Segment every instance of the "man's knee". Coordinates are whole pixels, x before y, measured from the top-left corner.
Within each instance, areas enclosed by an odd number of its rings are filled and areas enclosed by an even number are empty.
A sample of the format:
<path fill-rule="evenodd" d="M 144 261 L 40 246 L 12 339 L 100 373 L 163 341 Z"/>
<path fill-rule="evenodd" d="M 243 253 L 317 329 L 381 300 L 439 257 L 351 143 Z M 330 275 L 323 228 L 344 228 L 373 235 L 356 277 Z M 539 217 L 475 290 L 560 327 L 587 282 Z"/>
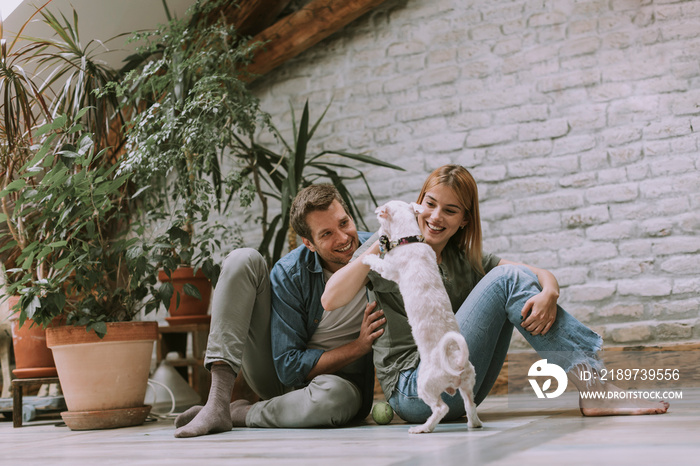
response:
<path fill-rule="evenodd" d="M 320 423 L 330 426 L 340 426 L 346 424 L 353 419 L 358 412 L 362 404 L 362 396 L 360 390 L 352 383 L 340 377 L 331 375 L 322 375 L 315 378 L 307 388 L 309 391 L 316 413 L 323 419 Z"/>
<path fill-rule="evenodd" d="M 223 262 L 219 281 L 225 281 L 234 277 L 243 272 L 257 275 L 261 274 L 268 275 L 267 265 L 263 257 L 257 250 L 250 248 L 240 248 L 233 251 L 227 255 Z"/>

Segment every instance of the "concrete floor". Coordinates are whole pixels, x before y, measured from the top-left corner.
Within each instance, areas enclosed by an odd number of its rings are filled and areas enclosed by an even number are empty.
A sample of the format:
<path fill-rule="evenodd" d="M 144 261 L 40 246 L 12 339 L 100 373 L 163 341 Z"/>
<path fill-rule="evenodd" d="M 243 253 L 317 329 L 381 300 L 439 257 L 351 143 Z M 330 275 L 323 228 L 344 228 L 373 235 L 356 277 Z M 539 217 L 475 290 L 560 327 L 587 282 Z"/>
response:
<path fill-rule="evenodd" d="M 172 420 L 156 420 L 137 427 L 110 430 L 75 432 L 57 424 L 57 419 L 33 421 L 15 429 L 10 421 L 0 422 L 0 465 L 177 465 L 182 464 L 201 465 L 226 464 L 249 465 L 321 465 L 326 466 L 355 465 L 424 465 L 431 466 L 456 465 L 611 465 L 700 465 L 700 388 L 684 388 L 682 400 L 673 401 L 666 415 L 583 418 L 578 411 L 576 394 L 567 392 L 559 398 L 533 402 L 532 395 L 491 396 L 478 409 L 484 425 L 483 429 L 469 430 L 464 422 L 441 424 L 432 435 L 411 435 L 407 433 L 408 425 L 397 419 L 387 426 L 378 426 L 369 418 L 361 425 L 336 429 L 235 429 L 230 432 L 192 439 L 174 439 Z"/>

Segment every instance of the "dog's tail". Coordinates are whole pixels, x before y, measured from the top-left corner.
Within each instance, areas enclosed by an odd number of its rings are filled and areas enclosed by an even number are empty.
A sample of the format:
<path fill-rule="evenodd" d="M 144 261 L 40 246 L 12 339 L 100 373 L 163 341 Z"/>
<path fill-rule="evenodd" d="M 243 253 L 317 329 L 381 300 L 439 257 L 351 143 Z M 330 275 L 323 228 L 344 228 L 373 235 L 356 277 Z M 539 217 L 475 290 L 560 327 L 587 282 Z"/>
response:
<path fill-rule="evenodd" d="M 468 348 L 464 337 L 460 333 L 453 331 L 449 331 L 439 340 L 438 349 L 440 353 L 440 361 L 444 370 L 455 376 L 460 376 L 464 370 L 465 365 L 468 357 Z"/>

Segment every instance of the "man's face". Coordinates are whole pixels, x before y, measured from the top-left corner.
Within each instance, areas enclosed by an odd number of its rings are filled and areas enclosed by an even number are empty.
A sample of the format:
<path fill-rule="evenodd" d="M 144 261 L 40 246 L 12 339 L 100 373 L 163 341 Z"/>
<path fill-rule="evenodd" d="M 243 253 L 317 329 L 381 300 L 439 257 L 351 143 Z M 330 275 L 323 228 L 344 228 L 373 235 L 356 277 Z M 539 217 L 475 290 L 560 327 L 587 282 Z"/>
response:
<path fill-rule="evenodd" d="M 314 211 L 306 215 L 306 222 L 311 231 L 312 242 L 302 237 L 303 244 L 310 250 L 319 254 L 323 267 L 332 272 L 336 271 L 348 263 L 359 246 L 359 240 L 355 224 L 338 201 L 334 200 L 326 211 Z"/>

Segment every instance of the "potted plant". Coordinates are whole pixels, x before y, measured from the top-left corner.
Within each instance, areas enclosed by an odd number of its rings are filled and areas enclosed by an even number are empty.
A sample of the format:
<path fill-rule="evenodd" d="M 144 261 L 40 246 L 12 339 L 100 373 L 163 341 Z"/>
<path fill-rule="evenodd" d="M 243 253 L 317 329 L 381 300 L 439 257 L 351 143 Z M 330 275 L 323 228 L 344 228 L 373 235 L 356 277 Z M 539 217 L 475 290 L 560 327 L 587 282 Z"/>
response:
<path fill-rule="evenodd" d="M 41 9 L 36 11 L 57 33 L 54 39 L 27 38 L 20 48 L 16 39 L 8 47 L 3 43 L 0 77 L 3 91 L 0 153 L 2 157 L 2 224 L 8 234 L 0 250 L 9 260 L 6 294 L 20 296 L 15 308 L 20 325 L 34 320 L 36 329 L 62 317 L 68 326 L 47 329 L 47 341 L 52 351 L 69 412 L 63 414 L 69 427 L 77 429 L 124 426 L 143 422 L 150 408 L 143 405 L 153 345 L 157 335 L 157 322 L 131 322 L 140 311 L 148 312 L 158 307 L 156 300 L 148 297 L 148 291 L 157 281 L 146 252 L 139 248 L 130 223 L 130 175 L 120 172 L 121 118 L 115 93 L 94 93 L 116 77 L 113 71 L 101 65 L 96 56 L 101 44 L 91 40 L 85 47 L 80 45 L 75 11 L 72 24 Z M 102 397 L 89 402 L 88 394 Z M 42 81 L 33 74 L 49 77 Z"/>
<path fill-rule="evenodd" d="M 30 209 L 14 210 L 17 199 L 26 191 L 36 189 L 35 183 L 20 176 L 20 168 L 33 157 L 43 136 L 38 129 L 42 124 L 52 121 L 54 115 L 65 112 L 75 115 L 83 108 L 79 120 L 96 134 L 97 144 L 104 145 L 109 133 L 109 125 L 115 119 L 120 121 L 115 94 L 98 97 L 93 92 L 113 79 L 114 72 L 100 63 L 98 56 L 101 45 L 92 40 L 82 48 L 77 31 L 77 16 L 74 11 L 73 24 L 63 16 L 61 21 L 42 7 L 36 10 L 11 41 L 2 40 L 0 51 L 0 191 L 4 192 L 0 198 L 0 259 L 2 264 L 4 281 L 11 289 L 0 298 L 9 300 L 11 308 L 18 309 L 19 296 L 11 294 L 30 280 L 42 280 L 52 274 L 52 263 L 49 257 L 37 269 L 24 267 L 17 260 L 21 252 L 34 241 L 51 244 L 53 231 L 32 229 L 31 218 L 38 213 Z M 46 347 L 43 327 L 26 318 L 26 314 L 16 313 L 13 317 L 12 331 L 17 367 L 13 374 L 18 377 L 56 376 L 56 372 L 51 351 Z M 55 38 L 47 39 L 22 37 L 22 30 L 38 15 L 56 33 Z M 119 146 L 119 137 L 111 139 Z M 38 78 L 39 73 L 49 78 Z"/>
<path fill-rule="evenodd" d="M 197 301 L 209 294 L 217 280 L 220 269 L 214 256 L 226 239 L 224 235 L 228 230 L 211 219 L 210 213 L 225 211 L 224 197 L 236 189 L 236 175 L 226 176 L 223 169 L 226 153 L 235 142 L 235 132 L 253 132 L 259 119 L 258 101 L 250 92 L 242 79 L 242 71 L 255 47 L 237 35 L 235 28 L 216 15 L 210 15 L 222 2 L 196 2 L 191 8 L 187 19 L 170 18 L 168 23 L 155 31 L 135 34 L 134 39 L 146 44 L 138 48 L 124 79 L 111 85 L 124 100 L 123 105 L 134 110 L 134 115 L 126 125 L 127 149 L 125 163 L 144 190 L 140 192 L 143 232 L 155 231 L 153 238 L 145 248 L 153 253 L 152 259 L 162 269 L 161 278 L 167 282 L 157 290 L 157 295 L 172 314 L 193 297 Z M 176 276 L 204 276 L 209 282 L 203 287 L 185 284 L 179 292 L 171 281 Z M 198 313 L 206 313 L 208 303 L 202 302 Z"/>
<path fill-rule="evenodd" d="M 91 134 L 72 118 L 63 114 L 39 130 L 45 137 L 38 151 L 18 172 L 21 178 L 36 188 L 21 191 L 15 206 L 14 216 L 23 216 L 28 209 L 38 213 L 25 222 L 36 231 L 51 231 L 52 242 L 32 241 L 23 248 L 17 260 L 25 270 L 36 270 L 51 262 L 51 273 L 41 279 L 30 278 L 8 286 L 8 292 L 20 294 L 20 320 L 30 318 L 40 325 L 46 325 L 58 316 L 64 316 L 68 325 L 47 329 L 47 343 L 52 350 L 69 412 L 62 415 L 68 426 L 74 429 L 117 427 L 142 423 L 151 408 L 143 405 L 153 346 L 157 336 L 157 322 L 130 322 L 142 309 L 147 313 L 159 306 L 155 298 L 148 298 L 149 287 L 156 283 L 155 272 L 137 238 L 130 234 L 128 186 L 130 175 L 121 171 L 121 158 L 112 164 L 106 162 L 106 149 L 97 151 Z M 12 192 L 13 186 L 2 192 Z"/>
<path fill-rule="evenodd" d="M 281 154 L 254 141 L 253 133 L 249 133 L 247 141 L 236 134 L 237 144 L 235 154 L 242 165 L 241 174 L 249 179 L 262 205 L 261 223 L 262 231 L 262 239 L 258 249 L 261 254 L 268 259 L 269 266 L 273 264 L 282 256 L 285 245 L 291 250 L 297 246 L 297 236 L 291 227 L 289 215 L 292 201 L 299 190 L 313 183 L 323 180 L 334 184 L 348 206 L 351 214 L 364 228 L 368 228 L 361 215 L 351 190 L 345 183 L 354 180 L 361 180 L 365 186 L 369 196 L 376 207 L 377 203 L 364 173 L 358 168 L 341 162 L 342 158 L 377 166 L 403 171 L 401 167 L 374 158 L 364 154 L 351 153 L 343 150 L 322 150 L 315 153 L 309 153 L 310 141 L 330 107 L 330 102 L 316 122 L 309 128 L 309 104 L 306 100 L 298 128 L 294 110 L 290 102 L 293 133 L 293 141 L 287 141 L 275 125 L 269 124 L 270 129 L 283 148 Z M 280 212 L 268 221 L 268 198 L 276 199 L 281 205 Z"/>
<path fill-rule="evenodd" d="M 0 37 L 0 86 L 2 101 L 0 105 L 0 166 L 2 171 L 0 181 L 0 190 L 4 190 L 7 186 L 18 185 L 22 181 L 17 179 L 17 165 L 23 164 L 30 155 L 38 120 L 47 106 L 39 87 L 23 71 L 29 61 L 27 49 L 23 48 L 18 51 L 16 47 L 16 39 L 8 44 L 6 40 Z M 23 328 L 15 317 L 11 324 L 15 352 L 16 368 L 13 372 L 16 377 L 23 378 L 27 377 L 56 376 L 56 371 L 51 352 L 46 346 L 44 329 L 31 323 Z M 25 278 L 17 266 L 16 261 L 22 246 L 27 242 L 28 236 L 22 224 L 13 222 L 10 215 L 14 208 L 16 196 L 4 195 L 0 197 L 0 263 L 3 269 L 3 285 L 15 283 Z M 2 299 L 7 299 L 10 309 L 16 308 L 20 296 L 3 294 Z M 9 269 L 10 275 L 4 272 Z"/>

